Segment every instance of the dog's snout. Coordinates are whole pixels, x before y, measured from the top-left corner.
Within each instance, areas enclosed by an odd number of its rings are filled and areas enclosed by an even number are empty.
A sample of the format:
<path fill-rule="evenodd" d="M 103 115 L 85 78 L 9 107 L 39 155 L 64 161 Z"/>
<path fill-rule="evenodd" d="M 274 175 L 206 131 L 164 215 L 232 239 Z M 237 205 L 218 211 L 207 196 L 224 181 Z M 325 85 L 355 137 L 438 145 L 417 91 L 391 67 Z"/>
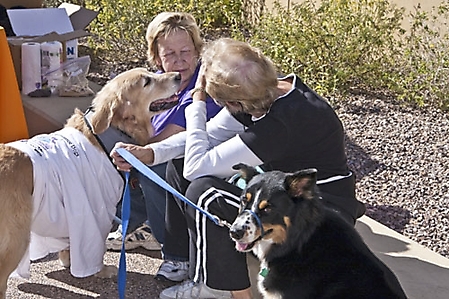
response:
<path fill-rule="evenodd" d="M 230 235 L 233 239 L 238 240 L 242 239 L 244 236 L 246 229 L 245 227 L 239 228 L 239 229 L 231 227 L 230 231 Z"/>
<path fill-rule="evenodd" d="M 175 75 L 175 80 L 178 81 L 182 80 L 181 79 L 181 74 L 179 73 L 177 73 L 176 77 Z"/>

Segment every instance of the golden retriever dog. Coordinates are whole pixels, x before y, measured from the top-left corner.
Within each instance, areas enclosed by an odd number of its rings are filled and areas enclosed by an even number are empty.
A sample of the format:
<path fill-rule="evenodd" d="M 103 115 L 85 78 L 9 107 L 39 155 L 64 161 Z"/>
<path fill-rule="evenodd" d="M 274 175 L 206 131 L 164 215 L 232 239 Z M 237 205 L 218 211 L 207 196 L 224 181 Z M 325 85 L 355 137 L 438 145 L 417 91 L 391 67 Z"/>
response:
<path fill-rule="evenodd" d="M 146 144 L 154 133 L 150 120 L 152 116 L 177 104 L 177 92 L 180 86 L 181 78 L 179 73 L 154 74 L 143 68 L 137 68 L 122 73 L 107 83 L 95 97 L 88 112 L 84 113 L 77 109 L 67 121 L 63 129 L 49 134 L 38 135 L 30 139 L 16 141 L 0 145 L 0 299 L 4 299 L 9 276 L 29 277 L 30 260 L 41 258 L 52 252 L 60 252 L 60 260 L 63 265 L 70 268 L 71 274 L 76 277 L 86 277 L 92 275 L 103 277 L 111 277 L 117 273 L 117 267 L 103 265 L 103 257 L 106 250 L 105 241 L 110 231 L 118 202 L 121 198 L 124 185 L 123 177 L 109 159 L 109 152 L 117 141 L 132 142 L 142 145 Z"/>

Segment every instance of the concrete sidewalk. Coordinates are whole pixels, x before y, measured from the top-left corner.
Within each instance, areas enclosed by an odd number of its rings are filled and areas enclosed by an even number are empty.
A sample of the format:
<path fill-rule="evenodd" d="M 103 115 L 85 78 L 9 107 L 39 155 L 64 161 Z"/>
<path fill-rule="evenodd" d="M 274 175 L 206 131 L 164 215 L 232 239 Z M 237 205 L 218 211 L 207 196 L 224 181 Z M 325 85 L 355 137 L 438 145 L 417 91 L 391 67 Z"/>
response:
<path fill-rule="evenodd" d="M 390 267 L 397 276 L 406 293 L 409 298 L 444 299 L 449 298 L 449 259 L 446 258 L 413 241 L 366 216 L 362 216 L 356 223 L 356 228 L 370 248 L 380 259 Z"/>

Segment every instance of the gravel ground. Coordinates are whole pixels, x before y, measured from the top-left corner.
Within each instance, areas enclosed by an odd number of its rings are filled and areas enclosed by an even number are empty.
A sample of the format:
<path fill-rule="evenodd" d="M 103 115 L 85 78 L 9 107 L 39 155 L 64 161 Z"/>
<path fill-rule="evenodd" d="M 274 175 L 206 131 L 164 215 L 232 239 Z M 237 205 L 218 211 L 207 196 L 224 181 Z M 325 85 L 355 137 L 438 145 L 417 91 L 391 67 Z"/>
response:
<path fill-rule="evenodd" d="M 82 278 L 75 278 L 71 275 L 69 270 L 59 265 L 57 254 L 53 254 L 43 259 L 35 262 L 31 263 L 31 278 L 27 280 L 13 278 L 8 280 L 7 299 L 32 299 L 43 298 L 66 299 L 84 299 L 93 298 L 114 299 L 118 298 L 117 279 L 103 279 L 94 277 Z M 151 299 L 158 298 L 158 294 L 167 287 L 174 285 L 167 282 L 158 281 L 153 278 L 162 261 L 160 252 L 143 250 L 139 248 L 126 253 L 127 274 L 126 279 L 126 298 L 140 298 Z M 108 251 L 105 256 L 105 264 L 110 265 L 119 266 L 120 252 L 114 252 Z"/>
<path fill-rule="evenodd" d="M 448 236 L 449 228 L 449 141 L 449 114 L 433 109 L 417 109 L 402 106 L 378 97 L 359 95 L 347 99 L 334 101 L 334 106 L 345 127 L 349 163 L 357 178 L 357 197 L 367 205 L 367 215 L 394 230 L 444 256 L 449 258 Z M 25 281 L 14 279 L 9 280 L 7 298 L 118 298 L 116 281 L 93 278 L 79 279 L 73 278 L 68 271 L 59 266 L 55 255 L 32 264 L 31 280 Z M 169 285 L 152 279 L 162 261 L 159 253 L 142 250 L 135 250 L 127 253 L 127 298 L 157 298 L 156 294 Z M 110 73 L 124 71 L 123 66 L 116 66 L 99 70 L 100 66 L 93 65 L 89 79 L 103 85 Z M 119 252 L 108 252 L 105 258 L 106 264 L 118 265 Z"/>
<path fill-rule="evenodd" d="M 449 114 L 432 109 L 414 109 L 371 97 L 358 96 L 334 105 L 344 124 L 347 135 L 347 149 L 350 166 L 357 174 L 357 197 L 367 205 L 367 215 L 394 230 L 444 256 L 449 257 L 449 241 L 448 237 L 449 227 L 449 141 Z"/>

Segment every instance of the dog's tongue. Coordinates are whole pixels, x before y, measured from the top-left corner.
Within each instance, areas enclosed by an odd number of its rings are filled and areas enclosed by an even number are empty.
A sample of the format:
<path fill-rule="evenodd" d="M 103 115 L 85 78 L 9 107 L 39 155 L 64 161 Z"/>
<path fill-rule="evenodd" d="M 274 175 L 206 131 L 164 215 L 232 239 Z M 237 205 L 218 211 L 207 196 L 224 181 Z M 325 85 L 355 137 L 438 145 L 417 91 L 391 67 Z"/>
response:
<path fill-rule="evenodd" d="M 236 249 L 239 251 L 245 251 L 247 249 L 248 245 L 249 244 L 245 243 L 236 242 Z"/>
<path fill-rule="evenodd" d="M 176 94 L 167 98 L 158 100 L 150 104 L 150 111 L 156 112 L 169 109 L 177 105 L 179 99 L 177 94 Z"/>

